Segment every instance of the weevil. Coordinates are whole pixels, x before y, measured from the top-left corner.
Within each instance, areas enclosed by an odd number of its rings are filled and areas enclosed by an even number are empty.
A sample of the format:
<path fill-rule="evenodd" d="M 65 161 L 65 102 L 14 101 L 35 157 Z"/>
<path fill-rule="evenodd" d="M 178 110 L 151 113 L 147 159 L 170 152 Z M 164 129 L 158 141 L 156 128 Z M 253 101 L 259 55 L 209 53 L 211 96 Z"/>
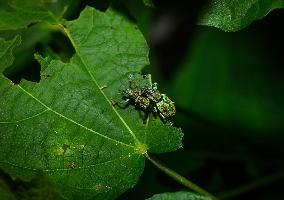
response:
<path fill-rule="evenodd" d="M 168 98 L 166 94 L 161 94 L 157 87 L 157 83 L 153 83 L 153 84 L 146 86 L 142 87 L 141 89 L 133 88 L 131 87 L 125 90 L 124 91 L 124 99 L 125 99 L 127 103 L 131 103 L 132 104 L 136 107 L 142 110 L 148 114 L 149 112 L 153 112 L 154 114 L 158 114 L 164 122 L 169 121 L 169 119 L 175 115 L 176 111 L 175 106 L 173 101 Z"/>

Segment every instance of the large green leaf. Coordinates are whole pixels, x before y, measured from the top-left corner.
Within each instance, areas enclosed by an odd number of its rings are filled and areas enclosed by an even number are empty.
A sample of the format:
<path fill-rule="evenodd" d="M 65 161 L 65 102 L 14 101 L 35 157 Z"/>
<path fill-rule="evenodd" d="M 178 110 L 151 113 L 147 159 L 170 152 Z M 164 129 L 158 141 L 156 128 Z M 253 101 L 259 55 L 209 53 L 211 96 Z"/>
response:
<path fill-rule="evenodd" d="M 171 151 L 181 147 L 181 140 L 182 134 L 180 130 L 172 127 L 169 123 L 165 124 L 161 122 L 159 118 L 151 118 L 146 126 L 140 114 L 132 105 L 124 109 L 113 106 L 111 100 L 121 100 L 120 90 L 129 86 L 127 78 L 129 74 L 137 74 L 148 62 L 148 47 L 140 31 L 123 16 L 111 10 L 103 13 L 88 7 L 81 14 L 79 19 L 66 23 L 66 29 L 62 27 L 74 46 L 76 52 L 69 63 L 63 63 L 59 60 L 54 60 L 35 55 L 42 67 L 41 73 L 42 79 L 39 83 L 23 81 L 18 85 L 14 85 L 4 77 L 0 77 L 0 130 L 1 134 L 0 147 L 0 166 L 10 175 L 29 180 L 39 171 L 43 172 L 52 182 L 58 186 L 60 192 L 65 198 L 76 199 L 112 199 L 136 184 L 143 170 L 145 158 L 143 154 L 147 152 L 162 152 Z"/>
<path fill-rule="evenodd" d="M 211 198 L 209 197 L 204 196 L 193 193 L 192 192 L 180 191 L 181 192 L 167 193 L 157 194 L 151 197 L 146 200 L 211 200 Z"/>
<path fill-rule="evenodd" d="M 241 29 L 247 26 L 256 20 L 260 19 L 264 17 L 271 11 L 278 8 L 284 8 L 284 0 L 210 0 L 206 8 L 202 11 L 201 16 L 199 20 L 199 24 L 202 25 L 213 26 L 221 29 L 225 31 L 236 31 Z"/>
<path fill-rule="evenodd" d="M 51 2 L 53 1 L 33 0 L 15 0 L 10 3 L 10 9 L 4 9 L 0 7 L 0 30 L 13 30 L 23 28 L 25 28 L 32 23 L 41 22 L 46 22 L 59 24 L 62 20 L 61 16 L 59 15 L 63 13 L 56 14 L 49 9 L 48 9 L 52 4 L 56 4 L 57 2 L 58 1 Z"/>

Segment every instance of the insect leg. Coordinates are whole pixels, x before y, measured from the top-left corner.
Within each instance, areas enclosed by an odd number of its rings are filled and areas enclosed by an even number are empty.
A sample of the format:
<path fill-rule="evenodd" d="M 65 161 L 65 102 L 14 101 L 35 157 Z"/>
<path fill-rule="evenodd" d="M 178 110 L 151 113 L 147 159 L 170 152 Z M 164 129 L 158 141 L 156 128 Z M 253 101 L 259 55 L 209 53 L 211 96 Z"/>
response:
<path fill-rule="evenodd" d="M 143 124 L 147 124 L 147 121 L 149 116 L 149 112 L 145 111 L 144 114 L 143 120 Z"/>
<path fill-rule="evenodd" d="M 156 82 L 152 84 L 152 88 L 153 90 L 157 90 L 158 88 L 157 87 L 157 83 Z"/>
<path fill-rule="evenodd" d="M 130 99 L 126 99 L 125 101 L 115 102 L 117 101 L 111 100 L 113 106 L 116 106 L 117 104 L 118 107 L 123 109 L 129 106 L 130 104 Z"/>
<path fill-rule="evenodd" d="M 137 85 L 134 80 L 133 74 L 129 74 L 128 77 L 129 84 L 129 88 L 133 89 L 137 88 Z"/>
<path fill-rule="evenodd" d="M 157 106 L 153 106 L 153 111 L 154 113 L 158 113 L 158 111 L 156 107 Z"/>
<path fill-rule="evenodd" d="M 158 111 L 156 106 L 152 106 L 153 115 L 156 119 L 157 117 Z"/>

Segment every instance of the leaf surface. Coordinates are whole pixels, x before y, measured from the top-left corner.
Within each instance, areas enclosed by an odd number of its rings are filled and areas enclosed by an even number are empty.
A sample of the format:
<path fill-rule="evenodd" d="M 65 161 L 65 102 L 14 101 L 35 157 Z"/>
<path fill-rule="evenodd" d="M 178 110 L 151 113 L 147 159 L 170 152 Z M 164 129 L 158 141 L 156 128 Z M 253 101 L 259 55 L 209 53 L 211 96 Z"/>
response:
<path fill-rule="evenodd" d="M 210 0 L 208 4 L 205 9 L 201 12 L 201 16 L 198 23 L 201 25 L 213 26 L 229 32 L 237 31 L 244 28 L 256 20 L 261 19 L 267 15 L 270 12 L 275 9 L 284 8 L 284 0 Z"/>
<path fill-rule="evenodd" d="M 0 73 L 2 73 L 5 69 L 13 63 L 14 59 L 13 53 L 12 53 L 14 48 L 19 45 L 20 45 L 21 40 L 19 36 L 16 36 L 15 38 L 9 41 L 5 41 L 4 39 L 0 38 Z"/>
<path fill-rule="evenodd" d="M 49 9 L 48 8 L 48 4 L 53 4 L 57 3 L 55 0 L 55 2 L 39 0 L 15 0 L 10 3 L 10 8 L 6 9 L 0 7 L 0 30 L 14 30 L 24 28 L 33 23 L 40 22 L 46 22 L 58 24 L 62 21 L 62 19 L 59 14 L 57 15 Z"/>
<path fill-rule="evenodd" d="M 112 10 L 103 13 L 87 6 L 78 19 L 67 23 L 64 31 L 71 41 L 76 52 L 69 63 L 63 63 L 59 60 L 54 60 L 35 55 L 42 67 L 40 83 L 35 83 L 23 81 L 18 85 L 14 85 L 4 77 L 0 77 L 0 131 L 2 135 L 0 142 L 0 167 L 13 176 L 29 180 L 41 170 L 59 188 L 59 192 L 67 199 L 112 199 L 136 184 L 143 170 L 145 158 L 143 154 L 147 152 L 163 152 L 172 151 L 181 147 L 181 131 L 161 122 L 158 118 L 150 118 L 148 125 L 144 125 L 140 112 L 129 106 L 124 109 L 112 105 L 112 100 L 122 100 L 121 90 L 129 87 L 128 74 L 138 73 L 148 62 L 148 47 L 140 31 L 127 18 Z"/>
<path fill-rule="evenodd" d="M 211 198 L 209 197 L 204 196 L 190 192 L 182 191 L 178 191 L 180 192 L 167 193 L 157 194 L 151 197 L 146 200 L 211 200 Z"/>

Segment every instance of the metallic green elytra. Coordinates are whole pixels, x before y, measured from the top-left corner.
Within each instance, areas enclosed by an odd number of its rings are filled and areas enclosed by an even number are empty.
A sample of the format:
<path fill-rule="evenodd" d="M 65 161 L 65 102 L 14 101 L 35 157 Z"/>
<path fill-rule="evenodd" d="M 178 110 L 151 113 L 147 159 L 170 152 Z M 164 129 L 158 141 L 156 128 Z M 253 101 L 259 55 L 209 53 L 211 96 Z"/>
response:
<path fill-rule="evenodd" d="M 165 94 L 162 94 L 161 97 L 160 101 L 156 103 L 156 106 L 159 113 L 161 117 L 165 119 L 173 117 L 175 115 L 176 111 L 175 107 L 174 102 L 169 99 Z"/>
<path fill-rule="evenodd" d="M 127 97 L 127 102 L 131 100 L 134 100 L 134 105 L 139 107 L 144 110 L 148 110 L 147 109 L 150 105 L 150 101 L 147 97 L 143 97 L 142 92 L 139 90 L 134 90 L 128 89 L 124 91 L 125 95 L 126 99 Z"/>
<path fill-rule="evenodd" d="M 158 90 L 157 87 L 157 83 L 151 84 L 153 85 L 143 87 L 142 89 L 128 89 L 124 90 L 124 97 L 126 100 L 126 102 L 129 102 L 135 105 L 135 107 L 139 108 L 148 113 L 148 112 L 152 112 L 159 115 L 164 122 L 169 120 L 169 119 L 175 115 L 176 111 L 175 107 L 174 102 L 169 99 L 165 94 L 161 94 Z"/>

